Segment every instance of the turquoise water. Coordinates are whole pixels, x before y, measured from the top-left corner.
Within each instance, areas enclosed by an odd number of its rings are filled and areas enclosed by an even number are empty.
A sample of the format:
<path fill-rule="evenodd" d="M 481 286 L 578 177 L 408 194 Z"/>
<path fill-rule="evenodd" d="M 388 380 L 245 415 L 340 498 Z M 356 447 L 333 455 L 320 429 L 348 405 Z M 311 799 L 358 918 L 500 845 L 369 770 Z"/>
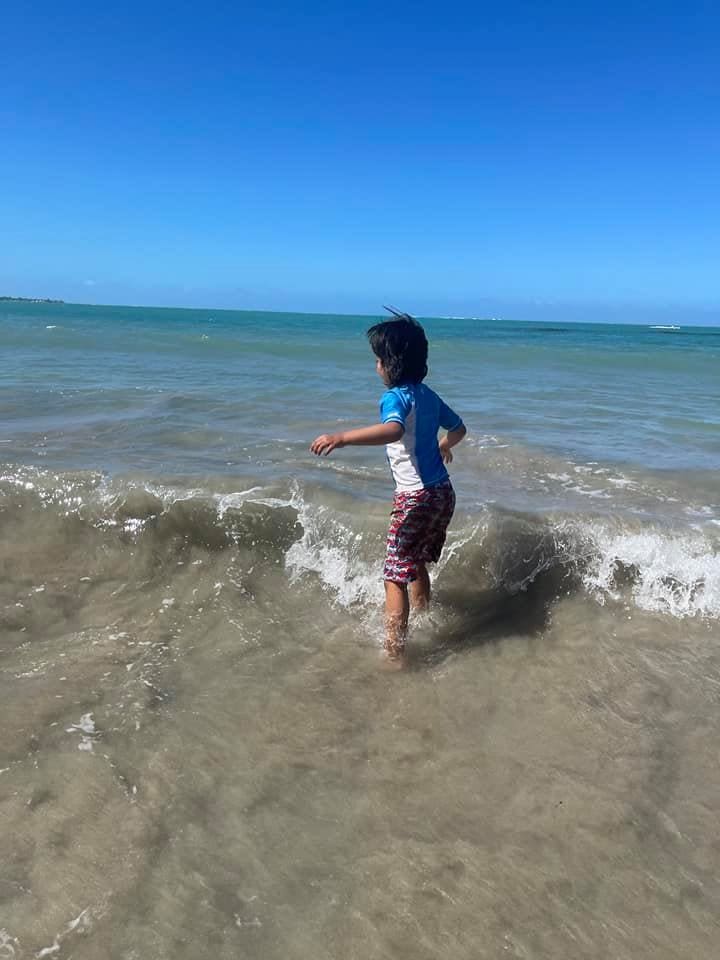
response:
<path fill-rule="evenodd" d="M 277 436 L 292 443 L 310 442 L 314 431 L 338 421 L 372 422 L 381 390 L 363 334 L 374 318 L 224 311 L 12 304 L 0 306 L 0 333 L 4 348 L 1 426 L 9 458 L 26 462 L 46 457 L 64 465 L 116 470 L 161 468 L 170 472 L 227 472 L 243 447 L 255 451 Z M 429 382 L 461 409 L 474 435 L 493 435 L 555 453 L 606 463 L 674 470 L 715 470 L 720 460 L 720 328 L 684 328 L 670 331 L 638 326 L 530 323 L 430 318 L 424 320 L 431 346 Z"/>

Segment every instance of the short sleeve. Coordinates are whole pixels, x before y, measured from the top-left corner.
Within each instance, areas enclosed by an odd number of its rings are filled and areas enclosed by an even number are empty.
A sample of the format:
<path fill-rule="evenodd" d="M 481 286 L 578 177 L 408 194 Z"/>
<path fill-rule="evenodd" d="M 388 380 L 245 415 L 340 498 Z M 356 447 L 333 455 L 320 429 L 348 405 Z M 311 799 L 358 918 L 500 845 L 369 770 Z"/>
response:
<path fill-rule="evenodd" d="M 443 429 L 451 431 L 457 429 L 463 425 L 463 420 L 441 399 L 440 398 L 439 423 Z"/>
<path fill-rule="evenodd" d="M 394 422 L 400 423 L 404 428 L 407 415 L 411 408 L 411 404 L 401 392 L 395 389 L 387 390 L 380 400 L 380 416 L 382 424 Z"/>

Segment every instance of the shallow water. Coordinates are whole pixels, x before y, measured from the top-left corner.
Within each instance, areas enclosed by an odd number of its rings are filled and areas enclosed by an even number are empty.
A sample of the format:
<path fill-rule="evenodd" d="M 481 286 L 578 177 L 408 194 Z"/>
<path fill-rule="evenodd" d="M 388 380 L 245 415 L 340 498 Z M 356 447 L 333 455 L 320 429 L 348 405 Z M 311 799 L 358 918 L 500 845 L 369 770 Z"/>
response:
<path fill-rule="evenodd" d="M 113 958 L 494 958 L 715 958 L 719 915 L 720 570 L 717 480 L 703 453 L 684 471 L 676 442 L 672 466 L 608 456 L 538 435 L 501 431 L 488 412 L 458 452 L 453 472 L 461 501 L 446 551 L 434 575 L 435 607 L 413 624 L 410 669 L 401 675 L 378 671 L 380 568 L 389 484 L 378 452 L 354 451 L 322 463 L 307 458 L 305 441 L 321 429 L 311 388 L 287 415 L 283 443 L 268 438 L 257 415 L 217 428 L 225 387 L 215 383 L 212 412 L 183 379 L 169 380 L 155 409 L 144 394 L 135 414 L 127 377 L 142 379 L 167 361 L 140 347 L 137 327 L 111 332 L 93 362 L 80 342 L 81 373 L 62 360 L 72 402 L 51 413 L 58 382 L 34 380 L 35 414 L 4 421 L 7 457 L 0 484 L 0 957 Z M 277 352 L 249 372 L 256 380 L 278 375 Z M 233 404 L 251 404 L 240 378 Z M 111 391 L 114 411 L 104 422 L 104 389 Z M 329 409 L 344 417 L 340 387 Z M 277 396 L 251 400 L 273 409 Z M 550 366 L 573 363 L 551 352 Z M 2 399 L 17 403 L 8 381 Z M 26 343 L 24 357 L 41 364 Z"/>

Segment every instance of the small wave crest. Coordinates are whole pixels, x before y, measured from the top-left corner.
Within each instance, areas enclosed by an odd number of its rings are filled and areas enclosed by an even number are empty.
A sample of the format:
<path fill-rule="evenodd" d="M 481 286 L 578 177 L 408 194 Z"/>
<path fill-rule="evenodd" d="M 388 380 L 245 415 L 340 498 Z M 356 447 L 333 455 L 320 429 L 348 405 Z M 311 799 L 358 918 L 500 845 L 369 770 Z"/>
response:
<path fill-rule="evenodd" d="M 639 531 L 615 530 L 589 523 L 584 532 L 587 542 L 586 562 L 582 583 L 601 604 L 609 598 L 620 599 L 624 588 L 629 590 L 634 604 L 642 610 L 682 617 L 720 618 L 720 554 L 705 536 L 689 532 L 682 535 L 647 529 Z"/>
<path fill-rule="evenodd" d="M 348 606 L 358 603 L 379 603 L 383 595 L 383 587 L 378 572 L 378 558 L 382 551 L 381 535 L 371 530 L 358 531 L 348 517 L 344 519 L 325 506 L 313 507 L 305 503 L 298 490 L 294 500 L 303 534 L 287 551 L 285 562 L 291 582 L 296 582 L 307 574 L 316 574 L 341 605 Z"/>

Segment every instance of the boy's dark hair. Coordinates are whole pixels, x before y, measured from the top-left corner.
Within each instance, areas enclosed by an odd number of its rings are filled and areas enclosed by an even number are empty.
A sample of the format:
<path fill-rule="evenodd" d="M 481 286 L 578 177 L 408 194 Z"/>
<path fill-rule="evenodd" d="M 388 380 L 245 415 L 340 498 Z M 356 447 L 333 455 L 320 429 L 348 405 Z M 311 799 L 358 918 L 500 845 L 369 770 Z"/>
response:
<path fill-rule="evenodd" d="M 367 334 L 372 351 L 382 362 L 389 385 L 394 386 L 407 382 L 420 383 L 427 374 L 428 342 L 422 326 L 408 314 L 400 314 L 394 311 L 397 319 L 390 320 L 376 324 L 368 330 Z"/>

